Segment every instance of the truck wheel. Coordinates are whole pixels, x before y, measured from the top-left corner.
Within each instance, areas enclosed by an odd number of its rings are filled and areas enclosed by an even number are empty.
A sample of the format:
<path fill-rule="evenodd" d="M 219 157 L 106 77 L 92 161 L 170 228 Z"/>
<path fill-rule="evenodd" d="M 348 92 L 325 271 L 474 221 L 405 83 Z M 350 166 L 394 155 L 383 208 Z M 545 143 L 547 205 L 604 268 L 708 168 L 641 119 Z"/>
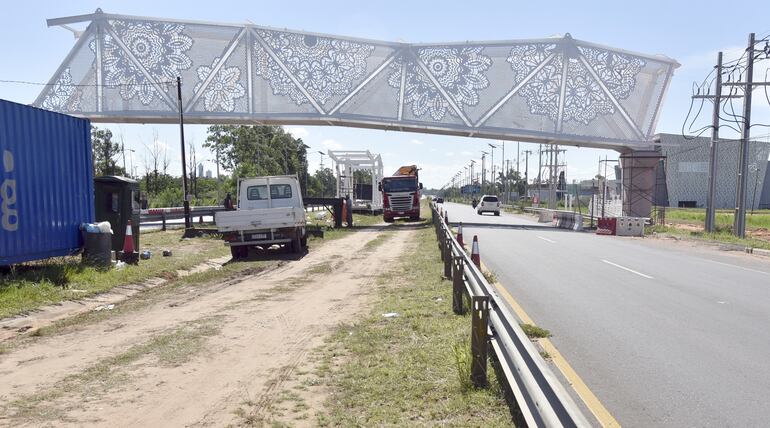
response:
<path fill-rule="evenodd" d="M 384 222 L 389 223 L 393 223 L 394 221 L 394 219 L 392 218 L 384 218 Z"/>
<path fill-rule="evenodd" d="M 292 247 L 292 251 L 297 254 L 298 254 L 302 253 L 303 247 L 301 238 L 297 235 L 292 241 L 291 245 Z"/>
<path fill-rule="evenodd" d="M 233 259 L 235 260 L 244 259 L 248 257 L 248 246 L 231 246 L 231 254 Z"/>
<path fill-rule="evenodd" d="M 498 211 L 493 214 L 496 216 L 500 216 L 500 212 Z"/>
<path fill-rule="evenodd" d="M 303 236 L 300 240 L 301 245 L 303 248 L 307 247 L 307 236 Z"/>

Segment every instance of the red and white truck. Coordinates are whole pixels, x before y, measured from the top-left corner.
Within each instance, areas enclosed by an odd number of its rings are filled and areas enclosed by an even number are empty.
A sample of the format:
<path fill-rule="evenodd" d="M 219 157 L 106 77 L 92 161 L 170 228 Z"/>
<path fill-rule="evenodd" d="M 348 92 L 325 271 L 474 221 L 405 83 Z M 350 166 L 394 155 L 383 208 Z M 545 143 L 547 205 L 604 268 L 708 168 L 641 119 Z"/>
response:
<path fill-rule="evenodd" d="M 401 166 L 392 176 L 383 178 L 378 188 L 382 192 L 383 216 L 385 222 L 392 222 L 397 218 L 408 218 L 412 220 L 417 220 L 420 216 L 420 191 L 423 186 L 419 181 L 417 165 Z"/>

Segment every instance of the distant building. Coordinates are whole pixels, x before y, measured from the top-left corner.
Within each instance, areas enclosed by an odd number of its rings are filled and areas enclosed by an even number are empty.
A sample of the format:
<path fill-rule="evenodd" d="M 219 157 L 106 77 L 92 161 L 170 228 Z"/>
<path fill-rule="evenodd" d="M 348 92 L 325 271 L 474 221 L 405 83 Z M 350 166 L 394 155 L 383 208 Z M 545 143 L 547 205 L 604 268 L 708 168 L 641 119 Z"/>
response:
<path fill-rule="evenodd" d="M 207 178 L 212 178 L 212 172 L 211 170 L 207 170 L 205 176 Z"/>
<path fill-rule="evenodd" d="M 671 134 L 658 134 L 654 138 L 663 157 L 658 173 L 659 181 L 666 186 L 657 193 L 655 204 L 676 207 L 705 207 L 707 197 L 710 144 L 710 138 L 704 137 L 686 138 L 681 135 Z M 734 208 L 737 183 L 738 157 L 740 140 L 724 140 L 718 143 L 717 155 L 718 159 L 715 204 L 717 209 Z M 770 144 L 756 141 L 749 145 L 749 169 L 747 179 L 747 208 L 770 208 L 770 183 L 768 183 L 768 157 L 770 153 Z"/>
<path fill-rule="evenodd" d="M 198 163 L 198 168 L 197 177 L 203 177 L 204 175 L 204 168 L 202 163 L 200 163 L 199 165 Z"/>

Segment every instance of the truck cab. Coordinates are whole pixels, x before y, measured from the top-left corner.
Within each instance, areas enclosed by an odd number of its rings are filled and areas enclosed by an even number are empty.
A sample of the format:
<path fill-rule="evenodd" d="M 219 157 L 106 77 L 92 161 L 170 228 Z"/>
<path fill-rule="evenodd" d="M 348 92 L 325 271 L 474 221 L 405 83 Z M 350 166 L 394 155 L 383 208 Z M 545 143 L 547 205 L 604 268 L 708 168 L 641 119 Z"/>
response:
<path fill-rule="evenodd" d="M 218 231 L 222 234 L 226 245 L 230 247 L 234 259 L 247 257 L 249 247 L 261 247 L 266 248 L 274 244 L 290 247 L 294 253 L 301 253 L 306 245 L 307 241 L 305 228 L 306 224 L 306 217 L 298 179 L 294 176 L 267 176 L 239 180 L 238 184 L 237 207 L 236 211 L 222 211 L 216 213 L 215 220 Z"/>
<path fill-rule="evenodd" d="M 420 216 L 420 192 L 422 185 L 419 181 L 416 166 L 401 167 L 393 176 L 383 178 L 378 189 L 382 192 L 383 210 L 383 218 L 385 222 L 392 222 L 397 218 L 408 218 L 412 220 L 418 220 Z"/>

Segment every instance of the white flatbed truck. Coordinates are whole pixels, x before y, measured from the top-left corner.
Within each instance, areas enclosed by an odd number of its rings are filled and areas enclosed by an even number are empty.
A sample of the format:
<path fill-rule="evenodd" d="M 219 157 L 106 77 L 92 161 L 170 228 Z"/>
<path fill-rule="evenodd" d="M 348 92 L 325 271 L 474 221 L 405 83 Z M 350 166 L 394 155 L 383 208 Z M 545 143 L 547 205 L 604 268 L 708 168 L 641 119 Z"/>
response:
<path fill-rule="evenodd" d="M 275 244 L 287 246 L 295 253 L 303 252 L 307 242 L 306 227 L 306 215 L 300 187 L 297 176 L 268 176 L 243 179 L 238 180 L 237 210 L 215 212 L 215 221 L 217 229 L 222 235 L 226 245 L 230 247 L 233 259 L 247 258 L 249 247 L 267 248 Z"/>

